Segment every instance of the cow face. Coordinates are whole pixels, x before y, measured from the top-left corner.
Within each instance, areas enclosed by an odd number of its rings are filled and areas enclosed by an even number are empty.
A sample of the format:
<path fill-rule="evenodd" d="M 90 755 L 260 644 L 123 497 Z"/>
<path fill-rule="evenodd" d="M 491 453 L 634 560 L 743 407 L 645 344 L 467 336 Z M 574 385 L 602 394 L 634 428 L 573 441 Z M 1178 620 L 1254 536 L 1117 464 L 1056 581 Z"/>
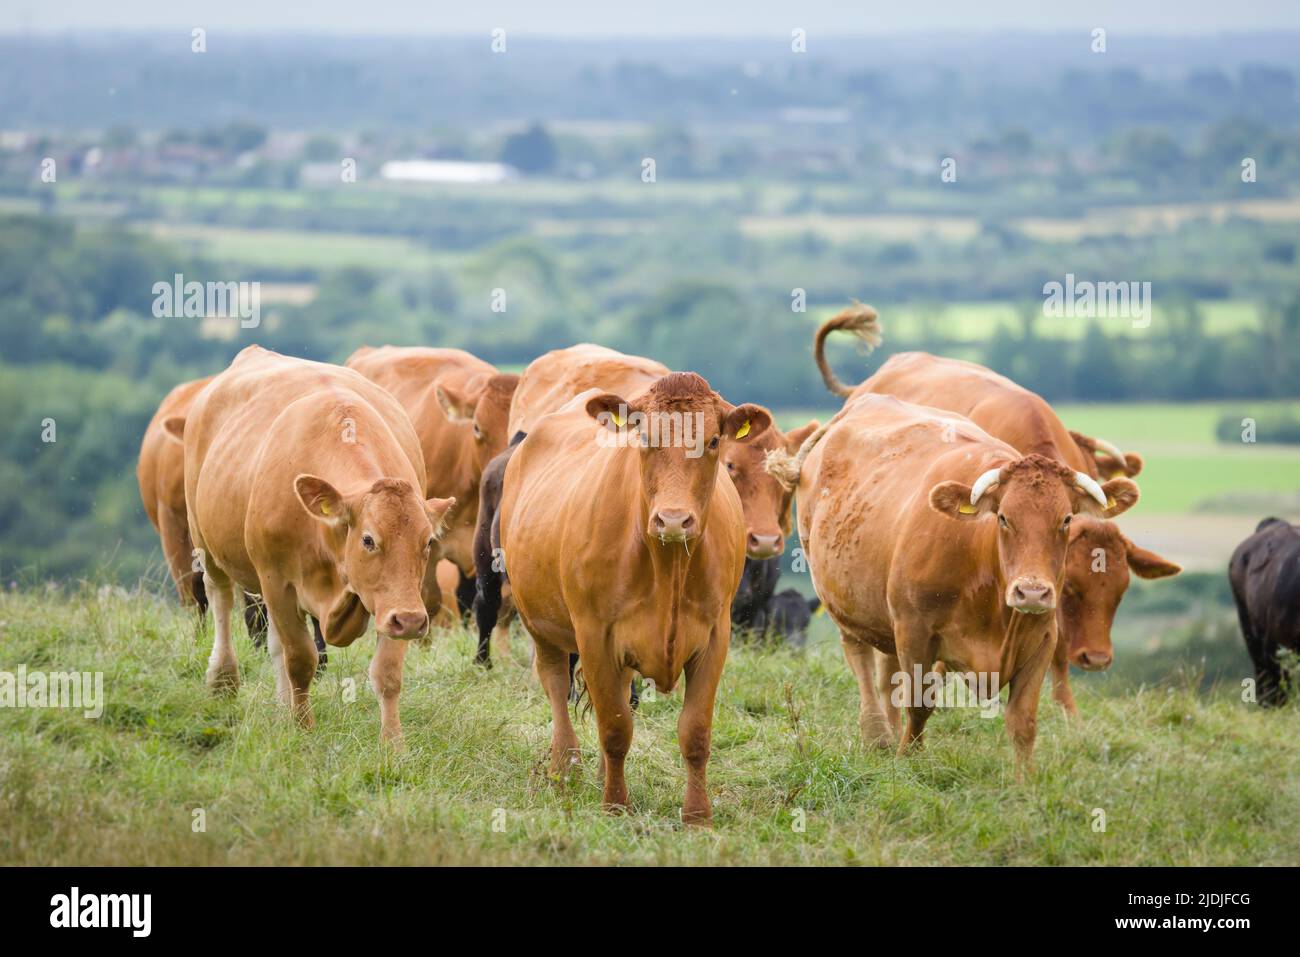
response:
<path fill-rule="evenodd" d="M 514 375 L 489 375 L 481 374 L 473 377 L 462 385 L 439 382 L 435 387 L 436 396 L 444 413 L 450 421 L 462 423 L 470 430 L 474 444 L 474 458 L 477 470 L 480 475 L 489 461 L 505 449 L 508 441 L 507 430 L 511 400 L 520 377 Z"/>
<path fill-rule="evenodd" d="M 621 440 L 638 449 L 642 501 L 647 505 L 647 536 L 662 543 L 681 542 L 689 544 L 699 537 L 718 474 L 719 451 L 723 442 L 748 443 L 771 426 L 771 416 L 764 408 L 750 404 L 732 407 L 715 394 L 703 378 L 693 373 L 674 373 L 657 380 L 634 404 L 611 392 L 591 397 L 585 406 L 588 413 Z"/>
<path fill-rule="evenodd" d="M 421 596 L 421 585 L 443 515 L 454 503 L 454 499 L 421 499 L 410 484 L 401 479 L 380 479 L 365 490 L 344 495 L 323 479 L 302 474 L 295 479 L 295 491 L 306 512 L 330 530 L 329 541 L 344 585 L 376 620 L 377 631 L 386 638 L 403 639 L 424 637 L 430 620 Z"/>
<path fill-rule="evenodd" d="M 1180 566 L 1132 543 L 1111 523 L 1079 515 L 1072 521 L 1058 620 L 1059 639 L 1068 649 L 1069 661 L 1084 670 L 1105 670 L 1112 661 L 1111 627 L 1118 607 L 1130 580 L 1130 572 L 1146 579 L 1166 577 L 1181 572 Z"/>
<path fill-rule="evenodd" d="M 1138 487 L 1128 478 L 1113 479 L 1099 486 L 1091 479 L 1041 455 L 1033 454 L 982 475 L 974 487 L 951 481 L 938 484 L 930 491 L 931 508 L 958 520 L 996 520 L 999 571 L 1005 584 L 1005 605 L 1019 613 L 1042 614 L 1056 609 L 1057 583 L 1062 579 L 1071 524 L 1077 513 L 1109 518 L 1124 512 L 1138 500 Z"/>
<path fill-rule="evenodd" d="M 722 446 L 722 461 L 736 488 L 742 504 L 746 526 L 746 554 L 750 559 L 761 560 L 783 554 L 785 537 L 790 534 L 793 493 L 793 487 L 785 488 L 766 468 L 769 456 L 775 453 L 791 457 L 804 441 L 819 425 L 814 421 L 785 435 L 773 424 L 747 442 L 724 437 Z"/>

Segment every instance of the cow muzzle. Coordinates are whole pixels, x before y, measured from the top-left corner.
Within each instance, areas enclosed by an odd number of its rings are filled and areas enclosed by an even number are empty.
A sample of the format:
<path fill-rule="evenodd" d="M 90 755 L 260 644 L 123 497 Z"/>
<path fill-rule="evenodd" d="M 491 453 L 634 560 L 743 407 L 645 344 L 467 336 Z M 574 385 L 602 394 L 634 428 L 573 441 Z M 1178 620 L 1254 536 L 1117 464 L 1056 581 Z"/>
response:
<path fill-rule="evenodd" d="M 1054 588 L 1049 584 L 1030 578 L 1018 578 L 1007 587 L 1006 604 L 1015 611 L 1026 614 L 1041 614 L 1054 610 L 1056 603 Z"/>
<path fill-rule="evenodd" d="M 694 513 L 688 510 L 670 509 L 655 510 L 650 519 L 649 528 L 650 536 L 664 542 L 689 542 L 699 535 L 699 522 Z"/>
<path fill-rule="evenodd" d="M 747 534 L 746 549 L 748 558 L 759 560 L 764 560 L 777 556 L 783 552 L 783 538 L 780 534 L 768 535 L 759 535 L 751 532 Z"/>
<path fill-rule="evenodd" d="M 406 640 L 422 638 L 428 630 L 429 618 L 426 612 L 422 609 L 418 611 L 392 612 L 384 619 L 382 628 L 377 629 L 386 637 L 396 640 Z"/>
<path fill-rule="evenodd" d="M 1109 650 L 1084 648 L 1071 654 L 1071 661 L 1078 667 L 1086 671 L 1100 671 L 1108 669 L 1113 659 L 1112 654 Z"/>

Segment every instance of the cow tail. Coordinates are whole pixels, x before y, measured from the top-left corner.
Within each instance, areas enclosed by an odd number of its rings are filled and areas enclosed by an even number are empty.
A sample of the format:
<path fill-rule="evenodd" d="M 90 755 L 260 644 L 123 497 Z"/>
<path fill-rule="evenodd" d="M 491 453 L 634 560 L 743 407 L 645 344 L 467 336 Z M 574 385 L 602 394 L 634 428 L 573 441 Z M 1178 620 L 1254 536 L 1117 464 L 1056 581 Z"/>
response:
<path fill-rule="evenodd" d="M 814 342 L 814 357 L 826 387 L 833 393 L 842 397 L 848 397 L 854 388 L 844 384 L 829 367 L 824 354 L 826 337 L 832 332 L 843 331 L 851 333 L 864 343 L 869 353 L 883 341 L 881 328 L 876 310 L 872 307 L 854 300 L 853 304 L 822 324 L 816 332 Z"/>

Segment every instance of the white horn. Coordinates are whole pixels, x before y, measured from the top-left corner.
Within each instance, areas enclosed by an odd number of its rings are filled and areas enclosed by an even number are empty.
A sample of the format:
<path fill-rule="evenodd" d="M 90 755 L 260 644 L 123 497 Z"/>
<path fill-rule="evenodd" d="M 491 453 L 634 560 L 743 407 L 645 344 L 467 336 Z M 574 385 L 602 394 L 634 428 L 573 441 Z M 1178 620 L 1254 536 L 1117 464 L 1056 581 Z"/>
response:
<path fill-rule="evenodd" d="M 1076 472 L 1076 484 L 1084 490 L 1104 508 L 1108 506 L 1107 498 L 1100 485 L 1091 477 L 1081 472 Z"/>
<path fill-rule="evenodd" d="M 1096 449 L 1112 456 L 1118 460 L 1121 464 L 1125 463 L 1125 457 L 1123 452 L 1114 445 L 1097 437 L 1094 441 Z"/>
<path fill-rule="evenodd" d="M 981 475 L 972 488 L 970 504 L 975 505 L 986 491 L 993 485 L 999 481 L 1001 468 L 993 468 Z"/>

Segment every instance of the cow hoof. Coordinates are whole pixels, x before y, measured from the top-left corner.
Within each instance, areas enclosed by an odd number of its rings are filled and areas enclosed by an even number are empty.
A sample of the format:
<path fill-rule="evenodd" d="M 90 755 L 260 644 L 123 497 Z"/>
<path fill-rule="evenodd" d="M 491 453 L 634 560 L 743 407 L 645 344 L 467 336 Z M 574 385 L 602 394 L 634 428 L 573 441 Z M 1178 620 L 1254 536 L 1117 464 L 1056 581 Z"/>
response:
<path fill-rule="evenodd" d="M 205 681 L 212 694 L 219 696 L 232 696 L 237 693 L 239 686 L 239 679 L 238 670 L 215 669 L 210 667 L 205 676 Z"/>
<path fill-rule="evenodd" d="M 706 808 L 690 810 L 684 807 L 681 816 L 683 824 L 688 827 L 707 828 L 712 828 L 712 819 L 711 808 L 705 807 Z"/>

